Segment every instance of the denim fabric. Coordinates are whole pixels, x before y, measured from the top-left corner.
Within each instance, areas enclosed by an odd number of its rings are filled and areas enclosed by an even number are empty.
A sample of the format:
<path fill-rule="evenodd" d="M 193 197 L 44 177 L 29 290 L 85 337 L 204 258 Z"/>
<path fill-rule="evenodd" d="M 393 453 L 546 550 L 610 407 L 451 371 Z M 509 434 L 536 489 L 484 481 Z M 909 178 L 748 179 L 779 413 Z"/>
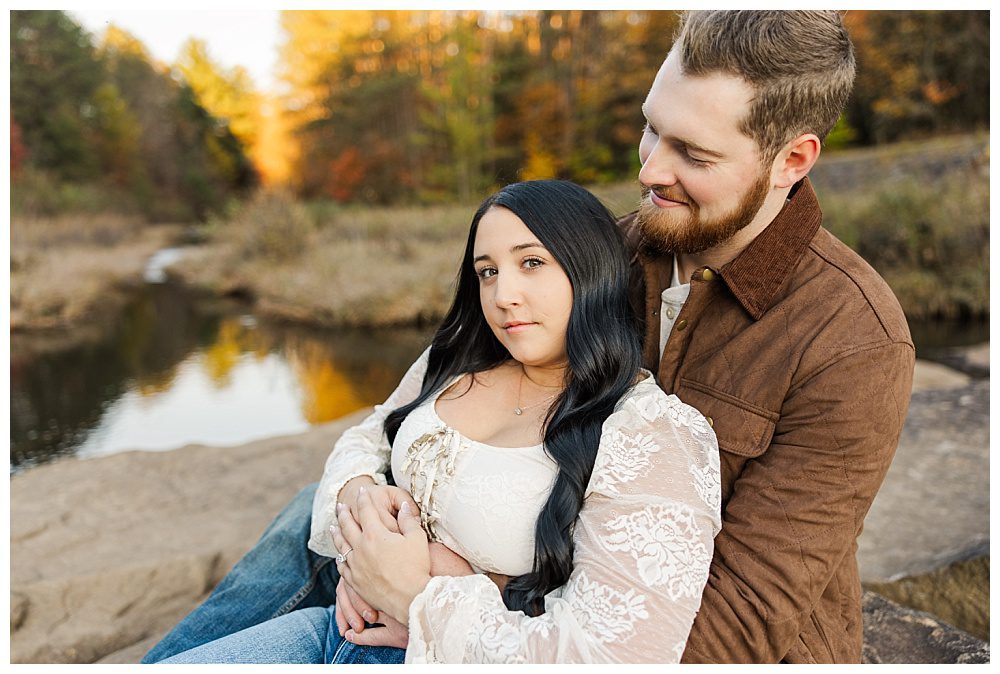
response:
<path fill-rule="evenodd" d="M 245 555 L 214 590 L 207 600 L 186 617 L 142 659 L 143 664 L 157 662 L 172 656 L 296 610 L 311 607 L 327 608 L 335 603 L 335 589 L 340 578 L 332 559 L 317 555 L 305 547 L 310 534 L 312 500 L 318 484 L 311 484 L 298 493 L 266 530 L 254 548 Z"/>
<path fill-rule="evenodd" d="M 343 639 L 337 631 L 334 616 L 334 608 L 311 607 L 295 611 L 164 660 L 162 664 L 192 664 L 197 663 L 230 664 L 402 664 L 406 650 L 390 647 L 368 647 L 355 645 Z"/>

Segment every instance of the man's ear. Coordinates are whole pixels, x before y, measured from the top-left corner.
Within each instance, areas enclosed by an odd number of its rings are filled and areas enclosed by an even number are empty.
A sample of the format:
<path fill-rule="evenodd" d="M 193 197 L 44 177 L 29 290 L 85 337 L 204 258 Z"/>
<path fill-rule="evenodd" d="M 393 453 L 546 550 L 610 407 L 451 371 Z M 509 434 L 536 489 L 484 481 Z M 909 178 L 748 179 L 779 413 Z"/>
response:
<path fill-rule="evenodd" d="M 801 135 L 790 141 L 780 150 L 775 159 L 772 170 L 772 183 L 775 188 L 786 188 L 790 187 L 807 175 L 819 157 L 821 150 L 821 142 L 815 134 L 807 133 Z"/>

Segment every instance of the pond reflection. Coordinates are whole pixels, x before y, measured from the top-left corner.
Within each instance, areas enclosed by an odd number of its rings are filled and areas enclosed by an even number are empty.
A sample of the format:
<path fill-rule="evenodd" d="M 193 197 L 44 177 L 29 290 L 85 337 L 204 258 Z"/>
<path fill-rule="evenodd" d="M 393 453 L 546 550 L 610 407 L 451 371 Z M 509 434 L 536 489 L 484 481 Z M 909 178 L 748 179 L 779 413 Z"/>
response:
<path fill-rule="evenodd" d="M 298 432 L 384 400 L 428 341 L 430 330 L 340 331 L 314 330 L 259 323 L 251 316 L 234 313 L 234 307 L 202 302 L 183 289 L 170 284 L 147 286 L 103 337 L 69 348 L 56 348 L 19 336 L 11 339 L 11 471 L 66 456 L 98 456 L 132 449 L 165 450 L 189 444 L 234 445 L 260 438 Z"/>

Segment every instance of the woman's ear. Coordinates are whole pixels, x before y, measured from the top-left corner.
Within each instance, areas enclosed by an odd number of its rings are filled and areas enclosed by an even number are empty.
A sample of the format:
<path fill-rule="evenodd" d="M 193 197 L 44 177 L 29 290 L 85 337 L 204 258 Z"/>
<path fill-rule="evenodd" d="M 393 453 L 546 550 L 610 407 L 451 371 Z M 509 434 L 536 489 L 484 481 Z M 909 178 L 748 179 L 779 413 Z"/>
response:
<path fill-rule="evenodd" d="M 801 135 L 790 141 L 781 149 L 775 158 L 772 170 L 772 184 L 778 188 L 786 188 L 790 187 L 807 175 L 819 157 L 821 150 L 821 142 L 815 134 L 807 133 Z"/>

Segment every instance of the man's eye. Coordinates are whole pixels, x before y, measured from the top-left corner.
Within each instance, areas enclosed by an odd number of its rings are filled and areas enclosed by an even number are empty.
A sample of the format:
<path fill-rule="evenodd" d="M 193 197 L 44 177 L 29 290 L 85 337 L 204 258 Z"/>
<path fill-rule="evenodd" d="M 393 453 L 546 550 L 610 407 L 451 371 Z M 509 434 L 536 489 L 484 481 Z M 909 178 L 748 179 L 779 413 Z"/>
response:
<path fill-rule="evenodd" d="M 711 163 L 706 160 L 701 160 L 696 158 L 685 152 L 683 155 L 686 161 L 695 166 L 706 166 Z"/>

